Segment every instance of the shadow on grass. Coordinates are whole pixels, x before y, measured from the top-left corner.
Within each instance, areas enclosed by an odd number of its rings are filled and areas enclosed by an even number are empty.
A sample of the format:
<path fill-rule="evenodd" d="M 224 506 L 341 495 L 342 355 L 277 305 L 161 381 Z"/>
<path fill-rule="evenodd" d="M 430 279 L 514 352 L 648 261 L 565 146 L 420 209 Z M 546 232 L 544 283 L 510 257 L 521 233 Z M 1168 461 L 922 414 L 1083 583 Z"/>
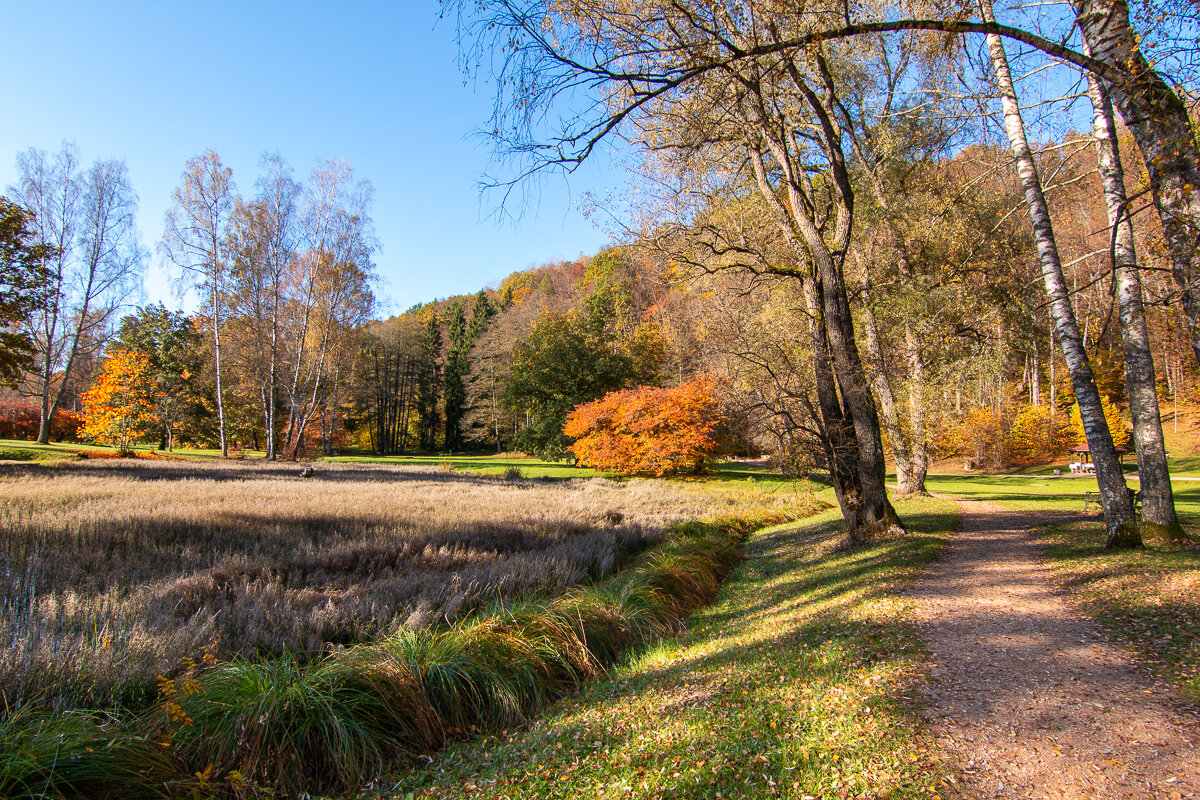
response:
<path fill-rule="evenodd" d="M 428 482 L 479 485 L 532 485 L 537 482 L 565 480 L 561 478 L 541 478 L 517 479 L 452 471 L 405 469 L 398 463 L 395 469 L 384 466 L 363 466 L 352 463 L 333 465 L 315 464 L 310 477 L 301 477 L 306 465 L 296 463 L 167 461 L 115 460 L 95 462 L 0 463 L 0 478 L 52 474 L 147 481 L 181 481 L 196 480 L 226 482 L 274 480 L 295 482 L 298 486 L 316 483 L 398 483 Z M 503 467 L 503 462 L 495 462 L 497 467 Z M 579 475 L 584 478 L 597 476 Z"/>

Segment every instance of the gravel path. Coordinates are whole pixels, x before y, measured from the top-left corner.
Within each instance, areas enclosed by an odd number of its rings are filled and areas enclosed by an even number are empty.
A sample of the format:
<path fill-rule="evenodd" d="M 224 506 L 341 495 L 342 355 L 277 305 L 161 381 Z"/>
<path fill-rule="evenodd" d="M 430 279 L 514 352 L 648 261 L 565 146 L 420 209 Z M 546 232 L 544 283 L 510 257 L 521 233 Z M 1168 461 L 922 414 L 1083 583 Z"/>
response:
<path fill-rule="evenodd" d="M 910 593 L 917 600 L 920 631 L 932 654 L 933 667 L 929 684 L 923 688 L 930 702 L 926 713 L 939 742 L 963 769 L 961 791 L 967 796 L 1026 798 L 1200 798 L 1200 716 L 1165 685 L 1131 662 L 1129 653 L 1109 643 L 1097 625 L 1083 617 L 1054 592 L 1038 545 L 1028 529 L 1048 521 L 1045 513 L 1008 512 L 989 502 L 962 501 L 959 532 Z"/>

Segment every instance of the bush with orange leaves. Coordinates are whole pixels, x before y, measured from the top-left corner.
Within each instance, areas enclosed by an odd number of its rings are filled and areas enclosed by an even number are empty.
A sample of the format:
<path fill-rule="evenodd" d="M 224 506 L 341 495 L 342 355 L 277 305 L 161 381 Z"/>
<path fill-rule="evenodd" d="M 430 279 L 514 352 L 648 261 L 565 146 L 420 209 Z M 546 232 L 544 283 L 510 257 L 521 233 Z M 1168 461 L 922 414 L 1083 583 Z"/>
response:
<path fill-rule="evenodd" d="M 719 404 L 716 398 L 716 381 L 707 375 L 672 388 L 639 387 L 610 393 L 598 400 L 578 406 L 567 418 L 563 432 L 576 440 L 572 449 L 579 463 L 600 470 L 629 475 L 638 474 L 660 476 L 687 470 L 699 471 L 705 458 L 715 452 L 716 444 L 713 433 L 719 421 Z"/>
<path fill-rule="evenodd" d="M 127 452 L 137 439 L 148 434 L 158 422 L 157 409 L 162 396 L 156 387 L 146 353 L 133 350 L 117 350 L 105 360 L 101 373 L 94 386 L 81 397 L 84 403 L 82 435 L 89 440 L 112 445 L 122 452 Z"/>

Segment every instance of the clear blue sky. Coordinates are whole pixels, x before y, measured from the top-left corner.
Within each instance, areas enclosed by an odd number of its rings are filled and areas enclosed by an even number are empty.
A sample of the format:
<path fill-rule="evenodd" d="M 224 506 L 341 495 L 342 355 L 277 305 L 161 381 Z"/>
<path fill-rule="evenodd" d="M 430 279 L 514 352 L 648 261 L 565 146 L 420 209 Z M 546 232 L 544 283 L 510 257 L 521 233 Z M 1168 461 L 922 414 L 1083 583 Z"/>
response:
<path fill-rule="evenodd" d="M 0 0 L 0 48 L 6 67 L 0 93 L 0 191 L 15 180 L 15 154 L 31 146 L 55 152 L 64 139 L 77 142 L 85 165 L 97 158 L 125 157 L 140 201 L 139 227 L 150 251 L 161 235 L 163 215 L 187 158 L 213 147 L 231 168 L 241 191 L 252 194 L 260 153 L 277 149 L 303 177 L 320 157 L 344 158 L 376 187 L 374 218 L 383 248 L 377 258 L 381 296 L 395 312 L 424 300 L 474 291 L 528 265 L 596 251 L 608 238 L 575 209 L 584 192 L 611 189 L 619 183 L 607 164 L 591 165 L 568 180 L 547 179 L 516 221 L 498 224 L 486 218 L 492 209 L 479 197 L 478 180 L 489 164 L 490 150 L 468 134 L 486 124 L 493 99 L 486 81 L 464 87 L 451 20 L 438 21 L 438 0 L 175 2 L 171 0 Z M 147 298 L 177 305 L 155 255 L 147 279 Z"/>

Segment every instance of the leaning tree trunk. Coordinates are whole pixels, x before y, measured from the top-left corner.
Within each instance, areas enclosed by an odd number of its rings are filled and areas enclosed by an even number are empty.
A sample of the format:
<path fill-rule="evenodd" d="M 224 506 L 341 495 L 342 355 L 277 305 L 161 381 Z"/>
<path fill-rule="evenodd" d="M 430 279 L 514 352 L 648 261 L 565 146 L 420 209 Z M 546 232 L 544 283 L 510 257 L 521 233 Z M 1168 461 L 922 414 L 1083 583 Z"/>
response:
<path fill-rule="evenodd" d="M 1200 281 L 1195 264 L 1200 248 L 1200 153 L 1185 103 L 1146 59 L 1140 50 L 1137 34 L 1130 23 L 1128 6 L 1124 0 L 1077 0 L 1074 4 L 1077 23 L 1090 54 L 1099 61 L 1117 68 L 1130 77 L 1105 87 L 1141 150 L 1154 201 L 1159 214 L 1176 284 L 1179 290 L 1188 328 L 1189 342 L 1196 357 L 1200 361 Z"/>
<path fill-rule="evenodd" d="M 1131 220 L 1127 207 L 1124 179 L 1110 99 L 1096 75 L 1088 74 L 1088 90 L 1094 109 L 1093 133 L 1097 144 L 1099 173 L 1101 178 L 1109 223 L 1112 228 L 1111 245 L 1125 364 L 1125 379 L 1132 417 L 1142 499 L 1142 530 L 1155 535 L 1175 536 L 1183 534 L 1176 514 L 1162 431 L 1153 360 L 1145 315 Z"/>
<path fill-rule="evenodd" d="M 1111 547 L 1137 546 L 1141 543 L 1126 482 L 1104 414 L 1099 394 L 1070 300 L 1070 295 L 1061 264 L 1047 203 L 1026 134 L 1002 40 L 998 34 L 988 34 L 986 39 L 1003 105 L 1005 125 L 1032 222 L 1044 284 L 1050 303 L 1050 312 L 1070 374 L 1086 437 L 1096 470 L 1106 525 L 1106 546 Z M 995 22 L 990 0 L 979 0 L 981 15 L 985 22 Z"/>

